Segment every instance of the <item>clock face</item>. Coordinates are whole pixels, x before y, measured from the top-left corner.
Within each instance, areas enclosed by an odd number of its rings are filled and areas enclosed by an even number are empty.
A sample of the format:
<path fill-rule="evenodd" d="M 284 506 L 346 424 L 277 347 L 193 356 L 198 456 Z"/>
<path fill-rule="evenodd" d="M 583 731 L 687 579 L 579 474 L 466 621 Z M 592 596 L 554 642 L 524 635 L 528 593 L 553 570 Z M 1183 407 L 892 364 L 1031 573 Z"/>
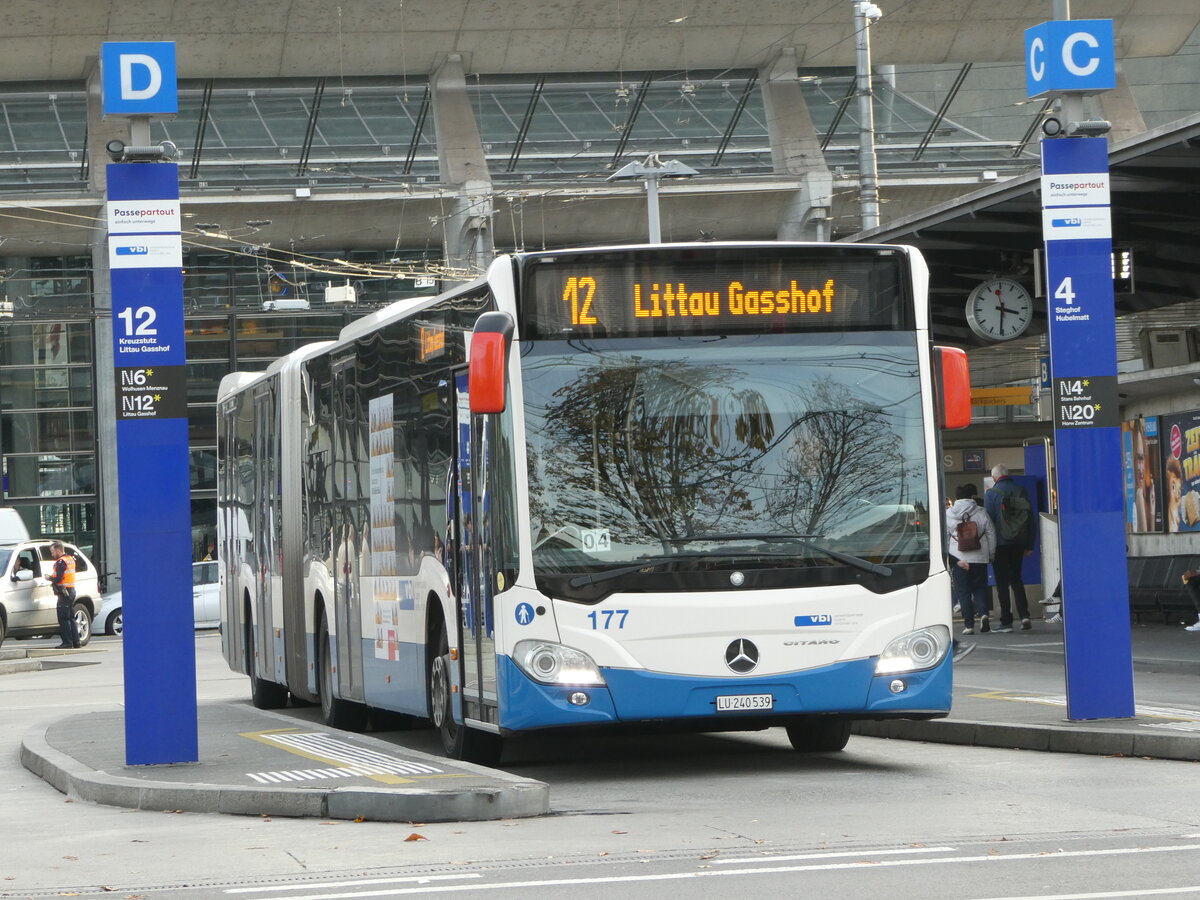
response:
<path fill-rule="evenodd" d="M 1033 313 L 1033 300 L 1028 291 L 1018 282 L 1004 278 L 995 278 L 980 284 L 971 292 L 966 305 L 966 319 L 974 333 L 987 340 L 1000 341 L 1012 339 L 1023 333 L 1032 321 Z"/>

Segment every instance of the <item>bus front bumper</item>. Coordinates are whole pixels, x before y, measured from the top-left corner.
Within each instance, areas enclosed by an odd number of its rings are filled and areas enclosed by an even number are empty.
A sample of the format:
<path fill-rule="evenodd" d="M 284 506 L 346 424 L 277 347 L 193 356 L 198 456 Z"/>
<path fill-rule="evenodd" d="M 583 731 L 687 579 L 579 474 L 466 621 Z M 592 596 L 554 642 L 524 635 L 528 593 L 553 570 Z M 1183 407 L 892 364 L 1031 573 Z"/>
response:
<path fill-rule="evenodd" d="M 932 669 L 910 673 L 875 675 L 875 659 L 857 660 L 784 675 L 722 679 L 670 675 L 642 670 L 601 668 L 606 686 L 545 685 L 532 680 L 505 655 L 498 658 L 499 687 L 502 698 L 500 724 L 503 731 L 521 731 L 544 728 L 659 721 L 712 719 L 716 728 L 722 718 L 766 719 L 835 714 L 857 718 L 902 717 L 907 714 L 923 718 L 945 715 L 950 709 L 952 689 L 952 666 L 950 655 Z M 770 708 L 719 713 L 717 697 L 771 697 Z"/>

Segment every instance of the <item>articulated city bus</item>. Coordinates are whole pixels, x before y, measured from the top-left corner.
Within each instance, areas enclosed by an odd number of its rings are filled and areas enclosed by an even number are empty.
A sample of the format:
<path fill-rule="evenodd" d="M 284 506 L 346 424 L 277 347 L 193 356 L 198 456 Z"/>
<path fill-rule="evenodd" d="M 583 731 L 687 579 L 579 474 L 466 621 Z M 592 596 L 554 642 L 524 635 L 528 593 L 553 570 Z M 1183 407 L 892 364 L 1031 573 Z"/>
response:
<path fill-rule="evenodd" d="M 255 705 L 278 708 L 291 697 L 319 703 L 326 724 L 362 729 L 372 708 L 432 720 L 449 755 L 483 762 L 498 759 L 504 736 L 542 729 L 646 723 L 711 731 L 783 726 L 798 751 L 841 750 L 855 718 L 945 716 L 951 703 L 950 580 L 943 557 L 938 429 L 969 423 L 969 388 L 963 351 L 930 346 L 925 263 L 915 249 L 899 246 L 703 242 L 498 255 L 484 278 L 433 298 L 396 303 L 347 326 L 336 341 L 304 347 L 261 372 L 227 375 L 219 392 L 219 525 L 224 653 L 232 668 L 249 674 Z"/>

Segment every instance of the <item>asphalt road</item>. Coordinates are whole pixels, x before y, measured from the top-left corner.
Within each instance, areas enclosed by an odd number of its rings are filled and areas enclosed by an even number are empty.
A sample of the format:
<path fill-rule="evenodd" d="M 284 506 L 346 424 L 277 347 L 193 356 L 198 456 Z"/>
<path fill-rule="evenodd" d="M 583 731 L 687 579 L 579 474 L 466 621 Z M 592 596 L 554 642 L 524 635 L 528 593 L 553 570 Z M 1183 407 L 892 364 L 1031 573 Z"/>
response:
<path fill-rule="evenodd" d="M 929 745 L 854 736 L 844 753 L 803 757 L 792 752 L 781 730 L 735 735 L 549 738 L 522 741 L 506 757 L 506 769 L 551 784 L 551 817 L 465 824 L 386 824 L 130 811 L 71 801 L 19 766 L 17 751 L 22 733 L 37 723 L 90 709 L 111 709 L 122 702 L 123 661 L 119 641 L 100 637 L 64 667 L 0 678 L 0 897 L 252 898 L 297 900 L 422 895 L 521 897 L 689 897 L 768 896 L 935 898 L 1200 897 L 1200 767 L 1192 763 Z M 248 682 L 225 668 L 215 633 L 197 635 L 199 701 L 246 697 Z M 432 733 L 419 731 L 380 735 L 427 751 L 435 746 Z M 296 718 L 312 721 L 314 709 L 294 710 Z"/>

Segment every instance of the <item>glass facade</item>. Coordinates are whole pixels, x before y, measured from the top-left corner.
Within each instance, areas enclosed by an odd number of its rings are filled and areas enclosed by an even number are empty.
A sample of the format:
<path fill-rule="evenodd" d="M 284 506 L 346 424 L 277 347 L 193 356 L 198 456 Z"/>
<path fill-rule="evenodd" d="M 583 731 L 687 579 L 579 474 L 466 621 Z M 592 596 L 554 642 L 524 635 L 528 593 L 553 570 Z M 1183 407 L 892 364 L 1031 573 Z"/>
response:
<path fill-rule="evenodd" d="M 19 509 L 32 533 L 60 538 L 78 544 L 90 555 L 96 538 L 96 444 L 90 261 L 81 257 L 9 258 L 0 261 L 0 299 L 13 303 L 13 319 L 0 319 L 0 468 L 5 504 Z"/>
<path fill-rule="evenodd" d="M 96 560 L 103 575 L 116 567 L 104 561 L 97 541 L 99 493 L 97 459 L 95 340 L 90 259 L 83 257 L 0 258 L 0 299 L 13 302 L 13 318 L 0 320 L 0 464 L 4 505 L 19 509 L 31 533 L 75 542 Z M 411 279 L 383 278 L 357 283 L 359 302 L 355 307 L 332 308 L 316 302 L 310 311 L 264 312 L 261 304 L 276 295 L 274 274 L 281 270 L 298 296 L 320 298 L 327 283 L 341 284 L 346 279 L 309 271 L 294 271 L 267 250 L 252 254 L 201 250 L 185 254 L 185 333 L 187 344 L 189 445 L 194 549 L 199 560 L 216 534 L 216 446 L 215 407 L 220 380 L 233 370 L 264 370 L 274 360 L 310 342 L 334 339 L 350 319 L 397 300 L 427 294 L 430 288 L 416 289 Z M 349 259 L 365 265 L 383 262 L 386 255 L 372 250 L 325 254 L 332 269 L 334 259 Z M 392 253 L 385 258 L 419 262 L 424 254 Z"/>

